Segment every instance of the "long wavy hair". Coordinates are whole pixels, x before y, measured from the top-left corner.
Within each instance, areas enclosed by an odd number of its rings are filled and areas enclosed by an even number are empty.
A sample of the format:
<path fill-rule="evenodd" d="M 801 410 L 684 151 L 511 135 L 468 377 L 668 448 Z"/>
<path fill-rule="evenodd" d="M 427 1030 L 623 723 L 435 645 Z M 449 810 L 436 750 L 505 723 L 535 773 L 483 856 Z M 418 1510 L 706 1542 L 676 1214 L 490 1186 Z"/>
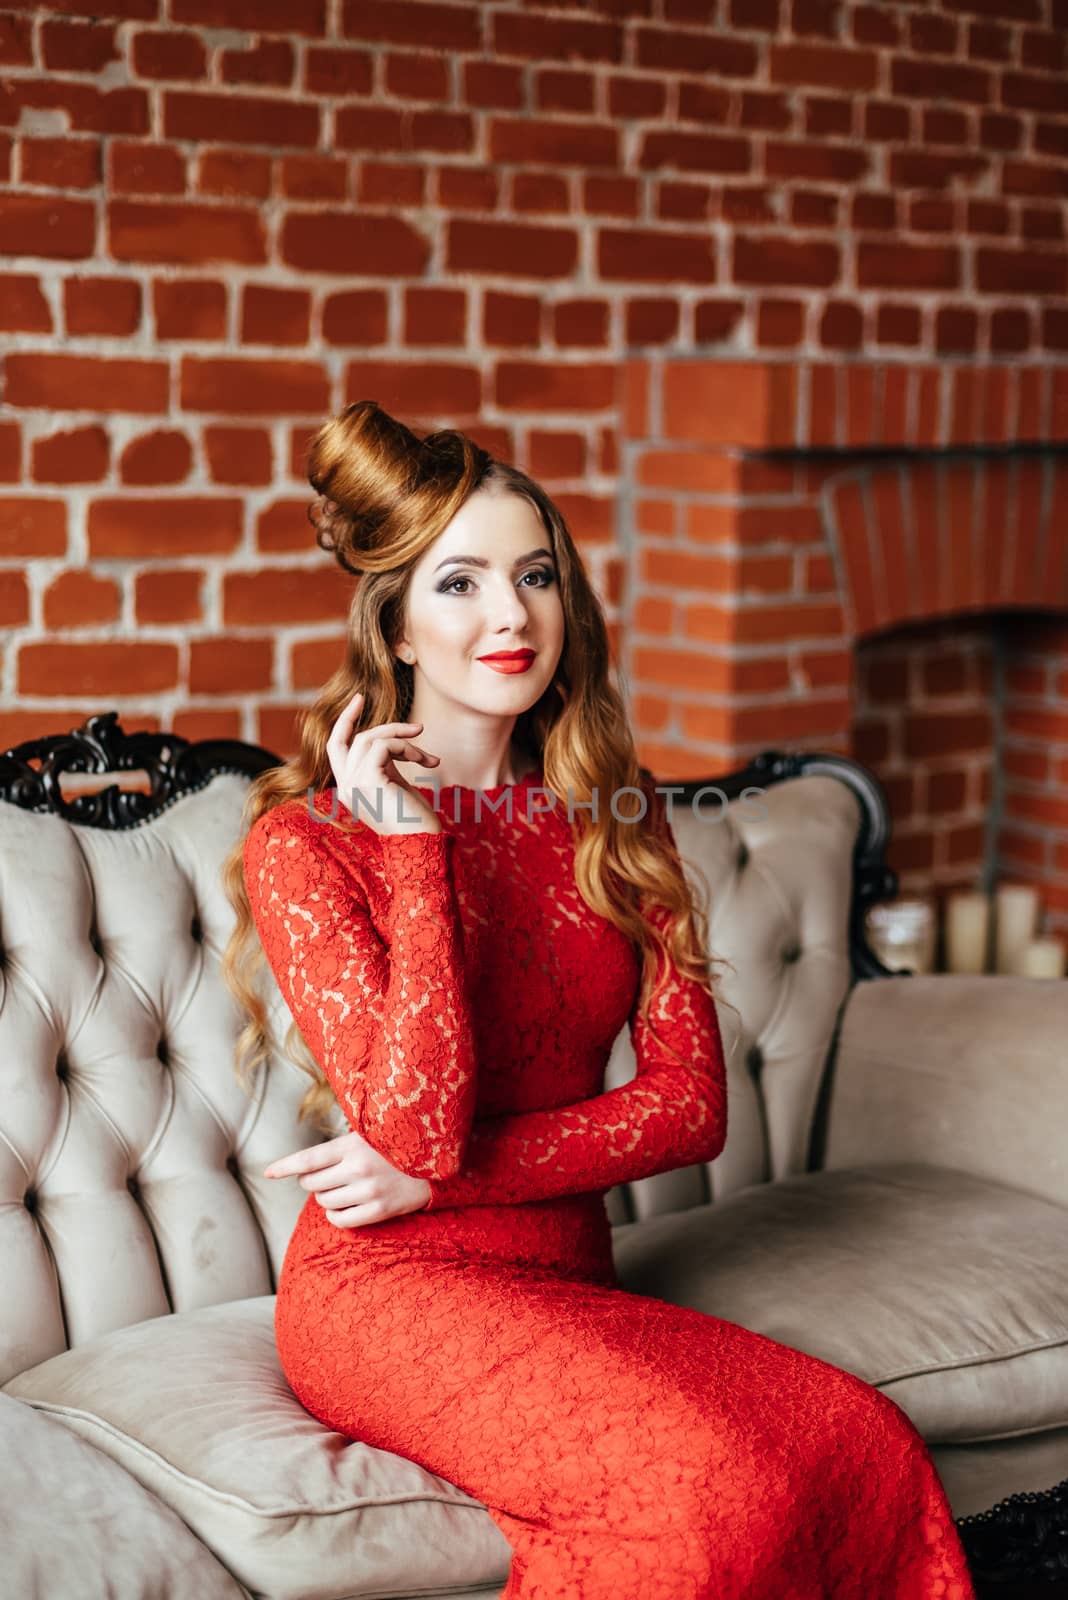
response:
<path fill-rule="evenodd" d="M 264 811 L 334 784 L 326 747 L 335 722 L 358 688 L 364 694 L 355 730 L 410 718 L 415 670 L 392 652 L 402 626 L 412 569 L 475 490 L 482 488 L 521 495 L 536 509 L 551 542 L 565 623 L 564 646 L 554 681 L 516 723 L 515 743 L 542 764 L 543 785 L 562 800 L 574 796 L 575 883 L 585 903 L 620 929 L 640 954 L 643 982 L 659 976 L 668 951 L 679 969 L 713 994 L 707 950 L 707 905 L 695 894 L 664 826 L 663 798 L 654 792 L 652 774 L 638 763 L 621 695 L 612 680 L 606 619 L 562 514 L 545 491 L 524 472 L 495 458 L 460 431 L 447 429 L 420 436 L 369 399 L 353 403 L 321 428 L 310 443 L 306 473 L 318 497 L 308 509 L 318 542 L 355 578 L 344 659 L 299 720 L 299 753 L 254 778 L 245 804 L 241 839 L 225 863 L 224 884 L 237 918 L 222 960 L 223 977 L 248 1020 L 238 1036 L 234 1067 L 247 1088 L 272 1049 L 266 1004 L 258 979 L 265 960 L 253 920 L 243 870 L 244 836 Z M 322 1071 L 294 1023 L 287 1031 L 282 1049 L 312 1080 L 299 1111 L 326 1130 L 338 1104 Z M 639 816 L 643 794 L 620 795 L 626 789 L 645 793 L 643 821 L 619 820 L 599 797 L 613 795 L 624 818 Z M 580 806 L 596 791 L 599 796 L 597 822 Z M 651 989 L 639 1010 L 654 1032 Z M 349 832 L 355 826 L 340 815 L 324 823 Z M 654 922 L 647 914 L 656 905 L 664 909 Z"/>

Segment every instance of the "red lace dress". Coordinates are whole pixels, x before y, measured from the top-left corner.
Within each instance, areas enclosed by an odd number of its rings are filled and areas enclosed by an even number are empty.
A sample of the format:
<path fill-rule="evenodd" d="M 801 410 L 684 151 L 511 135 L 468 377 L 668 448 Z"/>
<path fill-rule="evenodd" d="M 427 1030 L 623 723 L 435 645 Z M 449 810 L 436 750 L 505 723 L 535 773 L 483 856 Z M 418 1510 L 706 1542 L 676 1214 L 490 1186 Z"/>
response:
<path fill-rule="evenodd" d="M 579 897 L 566 803 L 551 811 L 538 772 L 523 783 L 480 791 L 446 786 L 437 801 L 443 832 L 383 837 L 364 824 L 347 836 L 317 820 L 305 801 L 289 801 L 257 819 L 245 844 L 246 881 L 261 941 L 293 1016 L 353 1127 L 398 1168 L 431 1181 L 429 1207 L 385 1222 L 341 1229 L 309 1195 L 288 1248 L 277 1296 L 276 1335 L 282 1366 L 301 1403 L 328 1427 L 414 1460 L 483 1501 L 513 1548 L 506 1600 L 972 1600 L 973 1592 L 946 1496 L 922 1437 L 897 1403 L 854 1375 L 730 1321 L 624 1290 L 614 1272 L 604 1191 L 618 1183 L 716 1156 L 726 1138 L 726 1083 L 717 1014 L 702 990 L 672 968 L 657 986 L 656 1027 L 685 1057 L 680 1066 L 635 1016 L 642 968 L 630 942 Z M 604 1069 L 618 1030 L 629 1022 L 638 1066 L 634 1080 L 603 1093 Z M 326 815 L 335 796 L 324 789 L 314 803 Z"/>

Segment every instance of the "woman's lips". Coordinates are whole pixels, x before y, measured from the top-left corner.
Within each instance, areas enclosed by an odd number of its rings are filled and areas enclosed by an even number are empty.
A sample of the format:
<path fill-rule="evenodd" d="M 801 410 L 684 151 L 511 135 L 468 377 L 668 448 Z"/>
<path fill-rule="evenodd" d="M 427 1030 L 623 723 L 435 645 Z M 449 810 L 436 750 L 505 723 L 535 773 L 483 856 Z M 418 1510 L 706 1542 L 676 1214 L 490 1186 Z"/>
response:
<path fill-rule="evenodd" d="M 481 663 L 500 673 L 509 674 L 522 673 L 529 669 L 536 658 L 534 652 L 526 655 L 507 657 L 485 657 L 479 658 Z"/>

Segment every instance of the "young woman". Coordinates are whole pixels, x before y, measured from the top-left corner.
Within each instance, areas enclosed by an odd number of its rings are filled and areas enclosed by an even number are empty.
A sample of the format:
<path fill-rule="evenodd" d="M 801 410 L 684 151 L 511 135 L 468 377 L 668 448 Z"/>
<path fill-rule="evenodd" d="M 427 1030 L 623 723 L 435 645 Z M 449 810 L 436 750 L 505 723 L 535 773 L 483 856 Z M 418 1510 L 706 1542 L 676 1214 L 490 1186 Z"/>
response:
<path fill-rule="evenodd" d="M 275 1161 L 267 1175 L 298 1178 L 308 1194 L 280 1274 L 275 1327 L 282 1366 L 301 1403 L 328 1427 L 415 1460 L 483 1501 L 513 1547 L 507 1600 L 971 1600 L 973 1590 L 945 1494 L 923 1439 L 898 1405 L 856 1376 L 729 1321 L 624 1290 L 614 1272 L 604 1193 L 615 1184 L 717 1156 L 727 1135 L 726 1072 L 706 953 L 706 911 L 692 900 L 662 798 L 637 761 L 621 698 L 611 680 L 605 618 L 559 510 L 535 482 L 449 429 L 420 438 L 372 402 L 357 402 L 320 430 L 309 456 L 319 542 L 357 574 L 345 661 L 304 719 L 300 755 L 253 784 L 247 834 L 228 871 L 238 922 L 226 969 L 251 1018 L 242 1043 L 246 1071 L 266 1053 L 265 1016 L 252 975 L 261 944 L 297 1027 L 290 1043 L 315 1079 L 305 1103 L 313 1115 L 338 1101 L 351 1132 Z M 603 1093 L 604 1067 L 622 1024 L 629 1023 L 638 1068 L 633 1081 Z"/>

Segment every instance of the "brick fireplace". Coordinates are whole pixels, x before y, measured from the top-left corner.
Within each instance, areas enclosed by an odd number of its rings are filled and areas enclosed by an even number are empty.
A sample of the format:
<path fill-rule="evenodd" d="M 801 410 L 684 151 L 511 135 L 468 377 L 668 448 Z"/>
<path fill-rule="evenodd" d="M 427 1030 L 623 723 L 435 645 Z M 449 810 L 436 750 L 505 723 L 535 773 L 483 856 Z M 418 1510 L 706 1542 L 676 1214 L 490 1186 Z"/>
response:
<path fill-rule="evenodd" d="M 983 887 L 1008 878 L 1040 885 L 1050 932 L 1068 927 L 1068 464 L 1056 452 L 1068 432 L 1068 374 L 1047 368 L 907 363 L 797 364 L 634 360 L 626 366 L 624 543 L 632 600 L 620 637 L 620 654 L 648 762 L 663 775 L 685 777 L 730 768 L 765 745 L 836 750 L 866 762 L 887 788 L 895 827 L 890 856 L 904 891 Z"/>

